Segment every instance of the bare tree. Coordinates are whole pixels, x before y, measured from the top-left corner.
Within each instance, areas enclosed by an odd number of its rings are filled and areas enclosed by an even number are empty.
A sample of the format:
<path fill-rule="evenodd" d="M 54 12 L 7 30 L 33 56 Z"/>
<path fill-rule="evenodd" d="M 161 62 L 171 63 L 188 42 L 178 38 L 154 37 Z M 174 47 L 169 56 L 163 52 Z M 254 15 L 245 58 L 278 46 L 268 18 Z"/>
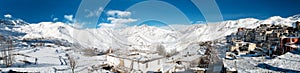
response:
<path fill-rule="evenodd" d="M 69 64 L 70 67 L 72 71 L 72 73 L 75 73 L 75 70 L 77 66 L 77 61 L 73 58 L 75 57 L 68 56 Z"/>
<path fill-rule="evenodd" d="M 13 41 L 9 38 L 5 40 L 6 39 L 2 38 L 0 40 L 2 41 L 1 48 L 1 50 L 3 62 L 6 66 L 6 67 L 10 67 L 13 63 L 14 58 L 13 55 L 13 49 L 14 51 L 13 46 Z"/>

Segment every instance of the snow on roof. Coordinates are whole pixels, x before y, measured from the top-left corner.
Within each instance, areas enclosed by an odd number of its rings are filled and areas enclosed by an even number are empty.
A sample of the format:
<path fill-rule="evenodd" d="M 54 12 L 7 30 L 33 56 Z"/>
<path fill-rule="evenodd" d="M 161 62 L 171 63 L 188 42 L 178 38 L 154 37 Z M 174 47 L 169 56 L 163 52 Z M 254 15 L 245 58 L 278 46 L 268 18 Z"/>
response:
<path fill-rule="evenodd" d="M 207 69 L 205 68 L 194 67 L 189 69 L 195 70 L 199 70 L 204 71 Z"/>
<path fill-rule="evenodd" d="M 226 70 L 229 71 L 237 71 L 236 68 L 231 67 L 227 67 Z"/>

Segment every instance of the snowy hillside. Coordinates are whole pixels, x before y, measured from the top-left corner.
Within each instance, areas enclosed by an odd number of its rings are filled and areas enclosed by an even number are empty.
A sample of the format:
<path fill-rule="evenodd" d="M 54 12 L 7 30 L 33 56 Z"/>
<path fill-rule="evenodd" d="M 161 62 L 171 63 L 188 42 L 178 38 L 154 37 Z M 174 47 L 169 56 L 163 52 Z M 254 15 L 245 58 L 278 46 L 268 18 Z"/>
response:
<path fill-rule="evenodd" d="M 287 18 L 283 18 L 278 16 L 271 17 L 265 20 L 260 20 L 252 18 L 248 18 L 236 20 L 231 20 L 215 23 L 204 24 L 184 25 L 172 25 L 168 27 L 185 26 L 179 29 L 174 30 L 162 29 L 165 27 L 157 27 L 144 25 L 140 26 L 133 26 L 122 29 L 99 28 L 95 29 L 78 29 L 68 24 L 60 22 L 43 22 L 35 24 L 21 25 L 17 27 L 12 28 L 4 27 L 1 28 L 1 31 L 7 31 L 5 32 L 1 32 L 1 34 L 8 34 L 8 31 L 23 34 L 17 37 L 20 39 L 46 38 L 59 39 L 63 39 L 75 44 L 79 44 L 85 48 L 94 48 L 107 49 L 111 47 L 114 48 L 128 48 L 129 46 L 143 49 L 148 48 L 150 49 L 150 44 L 163 44 L 166 48 L 171 49 L 183 50 L 189 44 L 201 41 L 207 41 L 224 38 L 225 36 L 237 31 L 237 28 L 242 27 L 250 28 L 254 28 L 262 24 L 282 24 L 290 26 L 296 21 L 299 21 L 299 15 L 295 15 Z M 18 23 L 21 21 L 12 21 L 12 24 Z"/>

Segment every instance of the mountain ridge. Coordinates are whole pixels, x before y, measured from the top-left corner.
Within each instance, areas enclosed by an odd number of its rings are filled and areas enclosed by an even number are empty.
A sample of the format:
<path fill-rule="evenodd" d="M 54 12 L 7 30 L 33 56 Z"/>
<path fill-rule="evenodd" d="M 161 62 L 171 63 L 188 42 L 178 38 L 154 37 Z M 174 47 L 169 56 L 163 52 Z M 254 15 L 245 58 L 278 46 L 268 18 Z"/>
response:
<path fill-rule="evenodd" d="M 181 25 L 177 26 L 184 26 L 184 28 L 173 30 L 163 29 L 162 27 L 146 26 L 148 25 L 139 26 L 135 26 L 129 27 L 122 29 L 100 28 L 94 29 L 79 29 L 72 26 L 66 23 L 60 22 L 42 22 L 35 24 L 29 24 L 18 26 L 18 28 L 8 28 L 2 27 L 0 30 L 3 30 L 15 32 L 25 33 L 24 35 L 18 36 L 18 39 L 31 38 L 52 38 L 63 39 L 68 41 L 72 43 L 77 43 L 86 48 L 99 48 L 105 50 L 109 48 L 113 48 L 117 49 L 135 47 L 135 48 L 152 49 L 150 45 L 157 44 L 161 44 L 165 45 L 165 48 L 170 49 L 175 49 L 179 51 L 185 49 L 188 44 L 204 41 L 210 41 L 223 38 L 227 35 L 229 35 L 237 31 L 237 28 L 243 27 L 250 28 L 254 28 L 262 24 L 266 24 L 283 25 L 292 26 L 293 22 L 300 21 L 300 15 L 294 15 L 294 16 L 283 18 L 279 16 L 274 16 L 269 18 L 265 20 L 260 20 L 253 18 L 248 18 L 236 20 L 230 20 L 221 22 L 205 24 Z M 176 27 L 176 25 L 170 25 L 169 28 Z M 0 32 L 2 34 L 4 32 Z"/>

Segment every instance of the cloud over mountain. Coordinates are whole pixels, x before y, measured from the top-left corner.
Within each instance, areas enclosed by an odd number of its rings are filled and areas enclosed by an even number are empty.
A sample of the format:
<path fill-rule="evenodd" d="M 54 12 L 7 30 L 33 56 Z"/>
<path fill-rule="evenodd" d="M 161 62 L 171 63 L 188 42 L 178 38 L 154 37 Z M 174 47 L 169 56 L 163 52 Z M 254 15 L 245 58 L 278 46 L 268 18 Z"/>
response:
<path fill-rule="evenodd" d="M 109 17 L 106 19 L 111 22 L 107 23 L 100 23 L 99 26 L 103 28 L 118 28 L 125 27 L 126 25 L 126 24 L 137 21 L 137 19 L 130 18 L 131 14 L 131 12 L 127 11 L 111 10 L 106 13 Z"/>
<path fill-rule="evenodd" d="M 73 15 L 64 15 L 64 18 L 70 21 L 73 21 Z"/>
<path fill-rule="evenodd" d="M 5 18 L 12 18 L 12 15 L 8 14 L 4 15 Z"/>

